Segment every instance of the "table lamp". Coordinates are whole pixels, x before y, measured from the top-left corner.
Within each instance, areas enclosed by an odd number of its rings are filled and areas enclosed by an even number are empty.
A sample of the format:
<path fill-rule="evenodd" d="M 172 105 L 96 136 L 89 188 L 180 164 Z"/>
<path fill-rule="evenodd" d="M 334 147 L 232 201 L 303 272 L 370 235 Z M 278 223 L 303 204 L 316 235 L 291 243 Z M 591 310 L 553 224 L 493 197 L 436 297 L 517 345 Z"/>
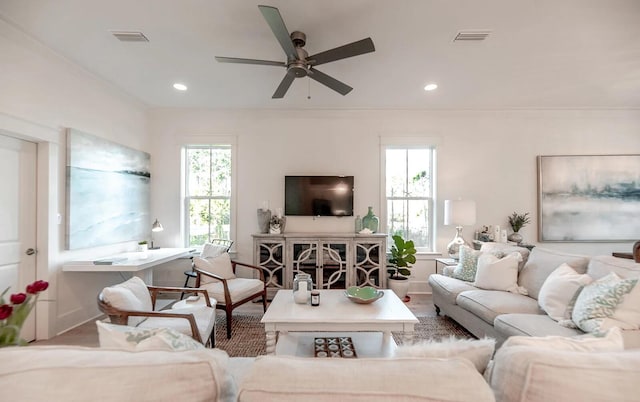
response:
<path fill-rule="evenodd" d="M 157 218 L 156 218 L 154 223 L 153 223 L 151 231 L 152 231 L 151 236 L 151 243 L 149 249 L 158 249 L 161 247 L 156 247 L 154 246 L 153 233 L 163 231 L 163 227 L 161 223 L 159 222 Z"/>
<path fill-rule="evenodd" d="M 459 258 L 459 250 L 461 245 L 469 245 L 469 243 L 465 241 L 462 235 L 463 226 L 475 224 L 476 218 L 476 208 L 475 201 L 469 200 L 444 200 L 444 225 L 456 225 L 456 234 L 452 241 L 447 246 L 447 250 L 451 258 L 458 260 Z"/>

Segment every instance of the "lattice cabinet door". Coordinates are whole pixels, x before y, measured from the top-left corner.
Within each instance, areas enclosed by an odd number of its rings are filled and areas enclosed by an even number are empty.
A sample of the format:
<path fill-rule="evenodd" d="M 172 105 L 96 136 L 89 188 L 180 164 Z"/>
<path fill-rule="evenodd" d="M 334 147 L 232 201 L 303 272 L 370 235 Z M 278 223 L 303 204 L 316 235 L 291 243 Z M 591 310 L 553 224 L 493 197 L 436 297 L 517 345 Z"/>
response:
<path fill-rule="evenodd" d="M 350 242 L 342 240 L 337 240 L 333 241 L 329 240 L 320 242 L 321 257 L 320 262 L 321 262 L 318 274 L 318 288 L 325 289 L 345 289 L 348 284 L 347 277 L 348 279 L 347 269 L 349 265 Z"/>
<path fill-rule="evenodd" d="M 254 238 L 254 264 L 262 268 L 265 276 L 265 280 L 267 284 L 268 297 L 272 298 L 278 290 L 287 287 L 285 251 L 285 242 L 284 238 L 267 239 L 265 238 Z"/>
<path fill-rule="evenodd" d="M 288 278 L 288 287 L 292 287 L 292 282 L 295 275 L 302 272 L 311 275 L 314 283 L 314 287 L 318 289 L 344 289 L 347 285 L 349 253 L 350 243 L 348 240 L 334 240 L 297 239 L 288 241 L 288 253 L 291 259 L 291 274 Z"/>
<path fill-rule="evenodd" d="M 364 286 L 371 286 L 379 288 L 386 288 L 386 240 L 378 238 L 366 238 L 360 239 L 358 238 L 354 240 L 354 255 L 353 272 L 351 276 L 351 285 Z"/>
<path fill-rule="evenodd" d="M 305 273 L 310 275 L 316 289 L 318 286 L 318 277 L 317 273 L 319 268 L 317 259 L 318 251 L 318 242 L 313 240 L 308 240 L 298 239 L 287 244 L 287 255 L 290 260 L 291 274 L 287 275 L 287 288 L 291 289 L 293 286 L 293 280 L 295 276 L 300 273 Z"/>

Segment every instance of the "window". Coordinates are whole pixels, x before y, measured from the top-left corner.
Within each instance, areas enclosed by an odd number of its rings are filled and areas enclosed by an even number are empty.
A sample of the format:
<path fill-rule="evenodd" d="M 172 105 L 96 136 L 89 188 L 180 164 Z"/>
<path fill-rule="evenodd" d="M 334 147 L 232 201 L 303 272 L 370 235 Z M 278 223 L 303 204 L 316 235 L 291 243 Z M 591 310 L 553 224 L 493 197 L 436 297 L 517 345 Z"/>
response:
<path fill-rule="evenodd" d="M 397 147 L 386 145 L 383 154 L 385 162 L 385 174 L 386 226 L 390 244 L 392 244 L 391 235 L 400 234 L 405 240 L 413 240 L 418 251 L 429 252 L 434 250 L 434 168 L 435 150 L 430 147 Z"/>
<path fill-rule="evenodd" d="M 188 247 L 201 245 L 213 239 L 231 239 L 232 209 L 232 145 L 216 145 L 214 146 L 186 146 L 184 150 L 185 172 L 185 241 Z"/>

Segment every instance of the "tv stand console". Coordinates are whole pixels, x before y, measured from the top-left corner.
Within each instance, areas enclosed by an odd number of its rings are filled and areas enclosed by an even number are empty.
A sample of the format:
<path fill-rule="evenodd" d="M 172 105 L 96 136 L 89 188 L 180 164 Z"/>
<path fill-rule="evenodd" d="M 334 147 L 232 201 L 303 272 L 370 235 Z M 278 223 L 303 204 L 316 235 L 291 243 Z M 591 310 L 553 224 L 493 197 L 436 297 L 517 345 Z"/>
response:
<path fill-rule="evenodd" d="M 378 233 L 366 235 L 351 233 L 285 233 L 283 234 L 254 234 L 254 264 L 263 268 L 270 298 L 278 289 L 292 289 L 294 275 L 301 273 L 311 274 L 316 289 L 343 289 L 353 285 L 386 288 L 386 243 L 387 235 Z"/>

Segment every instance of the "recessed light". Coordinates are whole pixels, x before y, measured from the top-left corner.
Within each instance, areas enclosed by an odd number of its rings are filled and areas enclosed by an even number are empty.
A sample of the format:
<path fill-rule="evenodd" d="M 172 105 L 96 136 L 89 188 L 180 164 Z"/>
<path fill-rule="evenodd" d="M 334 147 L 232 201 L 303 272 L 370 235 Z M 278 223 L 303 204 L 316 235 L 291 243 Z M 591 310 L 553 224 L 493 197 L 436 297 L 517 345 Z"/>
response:
<path fill-rule="evenodd" d="M 174 83 L 173 86 L 176 90 L 182 91 L 186 91 L 187 90 L 187 86 L 183 84 L 179 83 Z"/>
<path fill-rule="evenodd" d="M 424 88 L 425 91 L 432 91 L 438 88 L 438 85 L 434 83 L 429 83 L 431 84 L 427 84 Z"/>

